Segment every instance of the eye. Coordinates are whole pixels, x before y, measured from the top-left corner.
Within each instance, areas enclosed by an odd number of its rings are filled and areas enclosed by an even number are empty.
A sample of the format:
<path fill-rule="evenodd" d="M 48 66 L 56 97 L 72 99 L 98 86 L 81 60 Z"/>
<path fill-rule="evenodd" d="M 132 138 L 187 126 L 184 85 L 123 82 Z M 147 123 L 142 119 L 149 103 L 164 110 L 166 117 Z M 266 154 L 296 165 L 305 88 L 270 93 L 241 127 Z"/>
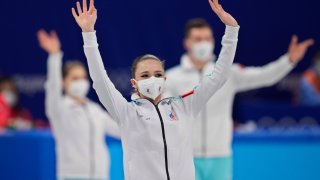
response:
<path fill-rule="evenodd" d="M 150 76 L 148 74 L 144 74 L 140 76 L 143 78 L 148 78 Z"/>
<path fill-rule="evenodd" d="M 154 77 L 162 77 L 164 75 L 160 73 L 158 73 L 154 75 L 156 76 Z"/>

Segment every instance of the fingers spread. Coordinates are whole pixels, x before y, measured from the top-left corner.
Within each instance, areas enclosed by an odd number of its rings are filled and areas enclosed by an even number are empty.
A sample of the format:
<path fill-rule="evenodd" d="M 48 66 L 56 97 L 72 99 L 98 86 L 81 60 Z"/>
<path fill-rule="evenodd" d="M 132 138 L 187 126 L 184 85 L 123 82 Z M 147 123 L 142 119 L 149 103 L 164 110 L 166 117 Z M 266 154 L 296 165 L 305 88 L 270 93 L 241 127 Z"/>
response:
<path fill-rule="evenodd" d="M 219 0 L 213 0 L 213 4 L 219 9 L 221 6 L 218 1 Z"/>
<path fill-rule="evenodd" d="M 87 12 L 88 11 L 87 6 L 87 0 L 83 0 L 83 12 Z"/>
<path fill-rule="evenodd" d="M 89 14 L 92 15 L 98 11 L 94 8 L 96 7 L 91 7 L 89 10 Z"/>
<path fill-rule="evenodd" d="M 209 3 L 213 10 L 217 15 L 218 12 L 218 8 L 217 7 L 213 2 L 213 0 L 209 0 Z"/>
<path fill-rule="evenodd" d="M 211 6 L 214 11 L 217 15 L 221 14 L 221 13 L 223 10 L 222 6 L 219 4 L 218 0 L 209 0 Z"/>
<path fill-rule="evenodd" d="M 44 46 L 43 45 L 48 39 L 49 38 L 47 32 L 46 34 L 45 30 L 42 29 L 37 32 L 37 36 L 40 46 Z"/>
<path fill-rule="evenodd" d="M 90 8 L 89 6 L 90 9 L 95 7 L 94 4 L 94 0 L 90 0 Z"/>
<path fill-rule="evenodd" d="M 40 29 L 39 31 L 38 29 L 37 36 L 39 37 L 44 35 L 45 33 L 44 29 Z"/>
<path fill-rule="evenodd" d="M 300 47 L 307 48 L 308 48 L 314 44 L 314 40 L 313 39 L 310 39 L 306 40 L 301 43 L 300 42 Z"/>
<path fill-rule="evenodd" d="M 224 11 L 224 10 L 220 4 L 217 5 L 218 9 L 218 13 L 220 13 Z"/>
<path fill-rule="evenodd" d="M 77 2 L 77 5 L 76 3 L 78 12 L 79 15 L 83 13 L 82 9 L 81 8 L 80 2 Z"/>
<path fill-rule="evenodd" d="M 74 8 L 72 8 L 72 14 L 74 18 L 78 18 L 78 16 Z"/>
<path fill-rule="evenodd" d="M 40 30 L 38 33 L 39 37 L 42 39 L 48 39 L 49 37 L 49 36 L 45 30 Z"/>

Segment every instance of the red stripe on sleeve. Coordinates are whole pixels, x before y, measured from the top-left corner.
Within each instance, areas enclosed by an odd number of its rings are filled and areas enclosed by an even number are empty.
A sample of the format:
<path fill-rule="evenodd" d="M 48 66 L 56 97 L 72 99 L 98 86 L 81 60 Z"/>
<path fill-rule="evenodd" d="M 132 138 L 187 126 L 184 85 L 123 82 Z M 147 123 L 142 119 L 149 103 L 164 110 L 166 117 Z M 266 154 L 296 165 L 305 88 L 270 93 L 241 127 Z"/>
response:
<path fill-rule="evenodd" d="M 183 95 L 182 94 L 182 98 L 185 98 L 189 96 L 194 94 L 194 90 L 191 91 Z"/>

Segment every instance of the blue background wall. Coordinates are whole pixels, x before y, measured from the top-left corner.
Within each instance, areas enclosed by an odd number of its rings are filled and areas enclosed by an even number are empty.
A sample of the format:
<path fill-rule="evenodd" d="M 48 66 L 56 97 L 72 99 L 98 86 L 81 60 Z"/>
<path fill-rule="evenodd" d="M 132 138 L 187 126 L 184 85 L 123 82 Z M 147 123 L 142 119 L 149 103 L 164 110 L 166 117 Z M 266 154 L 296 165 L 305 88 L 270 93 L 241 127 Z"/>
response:
<path fill-rule="evenodd" d="M 110 71 L 111 76 L 119 89 L 129 96 L 129 67 L 136 56 L 147 53 L 153 53 L 166 60 L 167 68 L 179 63 L 179 58 L 184 51 L 182 45 L 184 25 L 189 18 L 202 17 L 208 20 L 214 29 L 217 42 L 216 54 L 221 49 L 220 42 L 225 27 L 212 12 L 206 0 L 164 0 L 160 1 L 142 0 L 131 1 L 127 0 L 96 0 L 96 6 L 98 10 L 98 22 L 96 26 L 101 50 L 105 64 Z M 1 8 L 1 50 L 0 71 L 5 74 L 14 75 L 22 88 L 22 104 L 30 108 L 37 118 L 44 118 L 43 95 L 42 85 L 45 77 L 46 69 L 46 55 L 38 46 L 35 34 L 38 29 L 43 28 L 48 30 L 55 29 L 59 34 L 62 42 L 65 59 L 78 59 L 85 60 L 82 48 L 81 32 L 74 21 L 71 12 L 71 7 L 75 5 L 75 0 L 50 0 L 35 1 L 13 0 L 3 0 Z M 240 38 L 236 61 L 246 65 L 263 65 L 275 59 L 286 52 L 292 34 L 297 33 L 302 39 L 312 37 L 316 40 L 320 40 L 319 10 L 320 2 L 313 0 L 286 0 L 282 1 L 274 0 L 265 1 L 247 0 L 236 1 L 232 0 L 220 0 L 224 7 L 229 12 L 238 20 L 241 27 Z M 319 45 L 318 42 L 308 54 L 306 58 L 294 72 L 301 72 L 309 66 L 311 55 Z M 111 72 L 122 72 L 115 75 Z M 92 91 L 91 96 L 96 98 Z"/>

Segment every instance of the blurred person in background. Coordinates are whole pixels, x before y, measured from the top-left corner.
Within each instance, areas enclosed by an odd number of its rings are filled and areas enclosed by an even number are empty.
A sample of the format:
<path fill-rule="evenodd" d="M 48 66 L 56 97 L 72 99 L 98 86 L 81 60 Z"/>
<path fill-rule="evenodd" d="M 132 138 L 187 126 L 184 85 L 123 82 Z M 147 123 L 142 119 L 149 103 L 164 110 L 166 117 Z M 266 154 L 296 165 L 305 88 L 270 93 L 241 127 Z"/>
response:
<path fill-rule="evenodd" d="M 319 106 L 320 104 L 320 49 L 319 49 L 314 56 L 312 65 L 303 75 L 300 84 L 300 101 L 303 105 L 314 106 Z"/>
<path fill-rule="evenodd" d="M 25 108 L 21 107 L 19 103 L 19 91 L 13 79 L 9 78 L 11 77 L 2 76 L 1 78 L 0 76 L 0 127 L 8 129 L 24 130 L 28 130 L 32 128 L 33 124 L 32 117 L 31 113 Z"/>
<path fill-rule="evenodd" d="M 198 116 L 198 120 L 194 125 L 193 141 L 196 173 L 196 180 L 227 180 L 232 179 L 232 148 L 231 150 L 233 126 L 232 113 L 233 101 L 236 93 L 264 87 L 271 86 L 278 82 L 292 70 L 295 66 L 304 56 L 308 48 L 313 44 L 313 40 L 310 39 L 298 44 L 298 38 L 293 36 L 287 53 L 275 61 L 262 67 L 245 67 L 237 64 L 233 65 L 230 77 L 226 83 L 209 101 L 207 105 Z M 174 96 L 185 93 L 195 86 L 214 68 L 216 60 L 216 56 L 214 55 L 215 41 L 212 28 L 204 19 L 192 19 L 186 25 L 185 31 L 184 46 L 186 53 L 182 56 L 180 65 L 172 68 L 167 71 L 167 91 L 168 95 Z"/>
<path fill-rule="evenodd" d="M 48 34 L 44 30 L 40 30 L 37 35 L 41 48 L 49 54 L 48 63 L 47 61 L 48 69 L 47 80 L 45 88 L 45 97 L 46 113 L 52 127 L 54 137 L 56 142 L 57 164 L 57 177 L 61 180 L 76 179 L 105 180 L 109 179 L 109 157 L 105 140 L 105 134 L 118 138 L 120 137 L 120 132 L 118 126 L 101 106 L 87 98 L 87 94 L 90 88 L 87 72 L 83 64 L 78 61 L 68 61 L 62 70 L 62 61 L 63 55 L 59 38 L 54 31 Z"/>

